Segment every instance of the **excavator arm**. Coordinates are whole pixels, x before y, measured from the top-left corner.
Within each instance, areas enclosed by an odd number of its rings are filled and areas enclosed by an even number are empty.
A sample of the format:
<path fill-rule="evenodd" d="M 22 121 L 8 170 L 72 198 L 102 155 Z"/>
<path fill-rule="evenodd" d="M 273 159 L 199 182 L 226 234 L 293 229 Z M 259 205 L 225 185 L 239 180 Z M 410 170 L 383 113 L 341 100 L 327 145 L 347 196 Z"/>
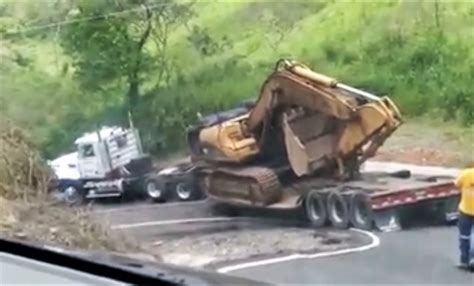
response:
<path fill-rule="evenodd" d="M 284 135 L 288 160 L 295 174 L 299 176 L 311 174 L 316 170 L 325 167 L 335 161 L 341 174 L 347 172 L 353 173 L 362 162 L 374 155 L 376 151 L 383 143 L 401 124 L 401 116 L 399 110 L 388 97 L 380 98 L 371 94 L 337 82 L 336 80 L 314 72 L 302 65 L 284 60 L 284 70 L 272 75 L 262 89 L 262 93 L 255 107 L 250 114 L 248 122 L 248 127 L 250 131 L 257 129 L 263 122 L 261 114 L 269 114 L 281 105 L 286 106 L 281 123 Z"/>
<path fill-rule="evenodd" d="M 255 132 L 261 125 L 266 117 L 270 116 L 281 108 L 286 108 L 296 106 L 323 113 L 328 114 L 342 120 L 349 120 L 353 115 L 355 110 L 353 107 L 355 99 L 353 97 L 343 94 L 334 92 L 332 88 L 316 83 L 311 82 L 308 78 L 304 78 L 287 70 L 274 72 L 265 82 L 262 87 L 260 95 L 254 107 L 250 113 L 247 125 L 249 132 Z"/>

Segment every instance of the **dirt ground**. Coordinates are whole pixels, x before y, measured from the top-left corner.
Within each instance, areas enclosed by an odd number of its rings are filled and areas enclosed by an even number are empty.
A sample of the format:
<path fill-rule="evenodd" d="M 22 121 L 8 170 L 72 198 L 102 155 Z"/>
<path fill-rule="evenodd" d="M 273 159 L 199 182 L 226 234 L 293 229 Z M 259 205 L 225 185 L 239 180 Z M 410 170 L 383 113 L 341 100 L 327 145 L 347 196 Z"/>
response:
<path fill-rule="evenodd" d="M 474 161 L 474 126 L 464 127 L 454 124 L 442 122 L 428 122 L 421 119 L 417 121 L 408 121 L 395 132 L 378 151 L 374 160 L 416 164 L 421 165 L 441 166 L 462 168 L 467 163 Z"/>
<path fill-rule="evenodd" d="M 122 252 L 137 252 L 141 249 L 132 241 L 123 237 L 110 233 L 106 226 L 91 222 L 86 210 L 68 207 L 61 203 L 46 197 L 40 198 L 30 198 L 29 201 L 15 200 L 8 200 L 0 197 L 0 236 L 12 239 L 27 241 L 31 243 L 42 244 L 46 243 L 50 246 L 61 247 L 77 250 L 113 251 Z"/>
<path fill-rule="evenodd" d="M 297 253 L 314 253 L 319 252 L 332 251 L 365 244 L 367 238 L 357 233 L 333 230 L 316 230 L 304 228 L 287 227 L 289 228 L 261 229 L 239 230 L 208 234 L 201 234 L 198 236 L 189 235 L 179 239 L 165 240 L 153 250 L 158 252 L 165 262 L 180 265 L 199 267 L 206 266 L 218 263 L 260 257 L 272 256 L 276 254 L 281 255 Z"/>

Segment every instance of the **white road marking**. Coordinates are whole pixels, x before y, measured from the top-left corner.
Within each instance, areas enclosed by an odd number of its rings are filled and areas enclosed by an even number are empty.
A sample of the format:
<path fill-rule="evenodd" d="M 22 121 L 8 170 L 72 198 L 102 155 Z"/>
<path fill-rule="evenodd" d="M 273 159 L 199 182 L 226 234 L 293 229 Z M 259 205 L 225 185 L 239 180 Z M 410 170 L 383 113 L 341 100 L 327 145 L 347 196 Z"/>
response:
<path fill-rule="evenodd" d="M 364 251 L 380 246 L 380 239 L 376 235 L 371 232 L 357 229 L 353 229 L 349 229 L 356 232 L 362 233 L 370 237 L 373 240 L 368 244 L 363 246 L 352 248 L 320 253 L 310 254 L 294 254 L 286 256 L 267 259 L 249 262 L 226 266 L 221 268 L 217 269 L 217 272 L 222 273 L 226 273 L 247 268 L 256 267 L 264 265 L 279 263 L 292 260 L 301 259 L 312 259 L 324 257 L 341 255 L 351 253 Z"/>
<path fill-rule="evenodd" d="M 380 244 L 380 238 L 371 232 L 352 228 L 349 230 L 364 234 L 370 237 L 371 241 L 369 244 L 357 247 L 313 254 L 294 254 L 286 256 L 267 259 L 231 265 L 217 269 L 217 272 L 222 273 L 226 273 L 247 268 L 256 267 L 264 265 L 272 264 L 299 259 L 312 259 L 324 257 L 334 256 L 352 253 L 366 251 L 379 246 Z M 142 227 L 163 225 L 184 224 L 191 223 L 208 222 L 231 221 L 246 219 L 253 219 L 250 217 L 210 217 L 208 218 L 203 218 L 181 219 L 173 220 L 153 221 L 129 224 L 121 224 L 112 226 L 111 229 L 125 229 Z"/>
<path fill-rule="evenodd" d="M 165 225 L 182 224 L 192 223 L 207 222 L 230 221 L 235 220 L 248 219 L 252 218 L 241 217 L 235 218 L 237 217 L 210 217 L 208 218 L 203 218 L 181 219 L 173 220 L 151 221 L 138 223 L 126 224 L 113 225 L 110 229 L 125 229 L 142 227 L 153 226 Z"/>
<path fill-rule="evenodd" d="M 200 201 L 178 202 L 174 202 L 158 204 L 144 205 L 140 204 L 134 205 L 136 206 L 119 207 L 107 209 L 101 209 L 93 211 L 91 211 L 92 214 L 96 214 L 109 213 L 125 211 L 134 211 L 146 209 L 161 208 L 171 207 L 175 207 L 181 205 L 198 205 L 202 204 L 207 203 L 207 200 L 198 200 Z"/>

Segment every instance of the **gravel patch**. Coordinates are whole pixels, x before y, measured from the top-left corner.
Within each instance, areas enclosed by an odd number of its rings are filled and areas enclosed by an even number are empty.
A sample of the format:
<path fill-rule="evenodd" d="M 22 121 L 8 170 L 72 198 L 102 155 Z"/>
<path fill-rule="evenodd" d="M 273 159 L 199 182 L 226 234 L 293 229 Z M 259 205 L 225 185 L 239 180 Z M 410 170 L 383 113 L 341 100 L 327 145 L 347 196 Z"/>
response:
<path fill-rule="evenodd" d="M 196 267 L 202 267 L 206 265 L 259 257 L 264 257 L 294 253 L 310 253 L 330 251 L 361 245 L 367 243 L 367 238 L 362 234 L 350 231 L 324 230 L 319 230 L 296 228 L 289 227 L 289 228 L 268 229 L 264 230 L 229 231 L 211 234 L 202 234 L 198 236 L 189 236 L 178 239 L 167 241 L 156 242 L 151 246 L 153 250 L 160 254 L 164 261 L 168 263 Z"/>
<path fill-rule="evenodd" d="M 474 147 L 472 137 L 474 133 L 474 126 L 466 127 L 462 127 L 456 124 L 445 122 L 425 122 L 421 119 L 407 121 L 386 141 L 383 147 L 378 150 L 374 159 L 378 161 L 391 161 L 395 162 L 422 165 L 453 167 L 460 167 L 473 160 L 472 149 Z"/>

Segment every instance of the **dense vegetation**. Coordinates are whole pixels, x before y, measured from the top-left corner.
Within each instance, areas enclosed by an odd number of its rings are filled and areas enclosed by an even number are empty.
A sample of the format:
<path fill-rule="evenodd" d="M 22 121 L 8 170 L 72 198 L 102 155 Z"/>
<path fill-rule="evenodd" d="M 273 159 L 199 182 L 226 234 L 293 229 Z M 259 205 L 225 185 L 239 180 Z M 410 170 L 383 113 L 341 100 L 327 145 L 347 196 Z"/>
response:
<path fill-rule="evenodd" d="M 474 122 L 474 30 L 474 6 L 473 2 L 415 1 L 391 1 L 367 3 L 340 1 L 300 1 L 295 3 L 270 1 L 221 1 L 99 0 L 94 1 L 52 0 L 47 3 L 40 1 L 0 2 L 0 31 L 2 35 L 0 72 L 1 76 L 0 109 L 32 132 L 45 154 L 51 156 L 68 148 L 75 136 L 100 124 L 126 124 L 129 110 L 140 130 L 147 149 L 155 153 L 180 148 L 184 145 L 183 131 L 187 125 L 195 121 L 197 112 L 206 113 L 230 107 L 243 100 L 255 97 L 263 80 L 271 71 L 277 59 L 287 57 L 299 60 L 319 71 L 336 77 L 346 83 L 380 94 L 389 94 L 399 105 L 406 116 L 427 115 L 472 126 Z"/>

